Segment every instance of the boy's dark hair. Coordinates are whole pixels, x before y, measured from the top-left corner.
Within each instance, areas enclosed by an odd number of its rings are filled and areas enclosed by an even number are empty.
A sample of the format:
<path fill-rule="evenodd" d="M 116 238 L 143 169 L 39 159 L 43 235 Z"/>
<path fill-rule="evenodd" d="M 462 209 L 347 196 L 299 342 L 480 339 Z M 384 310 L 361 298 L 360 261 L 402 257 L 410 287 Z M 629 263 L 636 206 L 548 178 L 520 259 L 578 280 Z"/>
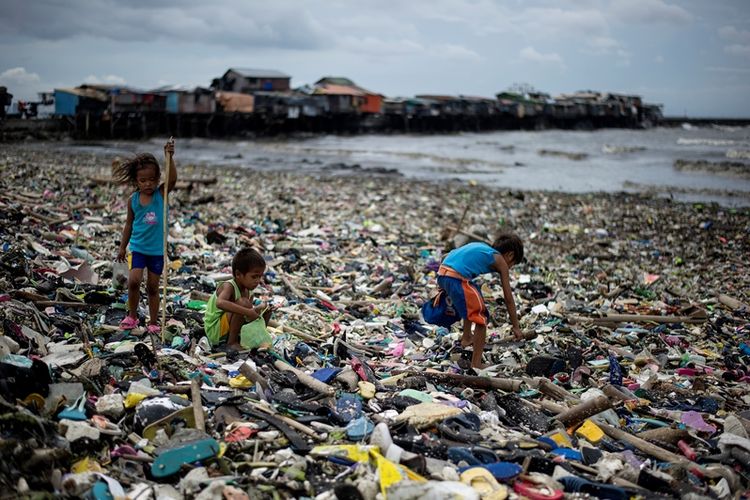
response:
<path fill-rule="evenodd" d="M 266 263 L 262 255 L 254 248 L 247 247 L 240 250 L 233 259 L 232 264 L 232 272 L 235 277 L 238 273 L 242 274 L 246 273 L 252 269 L 261 268 L 266 268 Z"/>
<path fill-rule="evenodd" d="M 514 256 L 514 263 L 518 264 L 522 262 L 524 258 L 524 248 L 522 240 L 514 233 L 503 232 L 498 235 L 492 245 L 493 248 L 502 254 L 511 251 Z"/>
<path fill-rule="evenodd" d="M 112 178 L 117 184 L 126 185 L 128 184 L 133 185 L 137 185 L 137 172 L 142 169 L 148 166 L 153 166 L 156 170 L 156 176 L 160 179 L 160 167 L 158 162 L 152 154 L 148 153 L 141 153 L 127 160 L 121 161 L 115 160 L 112 164 Z"/>

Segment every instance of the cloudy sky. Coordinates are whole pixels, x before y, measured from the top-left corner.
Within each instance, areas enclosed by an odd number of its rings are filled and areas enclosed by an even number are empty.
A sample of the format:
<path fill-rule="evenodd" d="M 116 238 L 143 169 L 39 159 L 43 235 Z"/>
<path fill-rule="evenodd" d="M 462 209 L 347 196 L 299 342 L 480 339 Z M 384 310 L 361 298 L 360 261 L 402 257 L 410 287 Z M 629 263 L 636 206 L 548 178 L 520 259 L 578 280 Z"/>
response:
<path fill-rule="evenodd" d="M 750 117 L 750 0 L 369 0 L 277 0 L 271 1 L 235 0 L 0 0 L 0 82 L 19 98 L 33 98 L 36 91 L 96 82 L 124 84 L 147 89 L 166 84 L 207 85 L 229 67 L 273 68 L 291 75 L 293 87 L 311 83 L 326 75 L 347 76 L 360 85 L 392 97 L 434 93 L 491 96 L 515 83 L 525 83 L 552 94 L 591 89 L 641 94 L 648 102 L 664 103 L 667 116 Z"/>

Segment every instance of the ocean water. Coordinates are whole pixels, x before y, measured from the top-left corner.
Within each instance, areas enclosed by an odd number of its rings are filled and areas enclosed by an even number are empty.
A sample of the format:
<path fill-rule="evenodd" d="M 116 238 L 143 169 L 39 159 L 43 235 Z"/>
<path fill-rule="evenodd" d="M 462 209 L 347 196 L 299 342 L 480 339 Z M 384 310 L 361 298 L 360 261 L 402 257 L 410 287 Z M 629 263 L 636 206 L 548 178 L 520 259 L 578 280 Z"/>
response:
<path fill-rule="evenodd" d="M 570 192 L 650 192 L 684 201 L 717 202 L 726 206 L 750 206 L 750 127 L 686 127 L 643 130 L 608 129 L 593 131 L 503 131 L 438 135 L 392 135 L 316 136 L 304 138 L 233 140 L 177 139 L 178 158 L 183 161 L 213 165 L 237 165 L 260 170 L 300 171 L 333 175 L 402 175 L 406 178 L 435 180 L 454 179 L 516 190 L 546 190 Z M 114 154 L 126 154 L 136 151 L 151 151 L 160 158 L 163 137 L 145 142 L 71 144 L 65 147 L 81 150 L 103 149 Z M 675 168 L 676 160 L 681 160 L 688 168 Z M 699 162 L 710 162 L 709 168 Z"/>

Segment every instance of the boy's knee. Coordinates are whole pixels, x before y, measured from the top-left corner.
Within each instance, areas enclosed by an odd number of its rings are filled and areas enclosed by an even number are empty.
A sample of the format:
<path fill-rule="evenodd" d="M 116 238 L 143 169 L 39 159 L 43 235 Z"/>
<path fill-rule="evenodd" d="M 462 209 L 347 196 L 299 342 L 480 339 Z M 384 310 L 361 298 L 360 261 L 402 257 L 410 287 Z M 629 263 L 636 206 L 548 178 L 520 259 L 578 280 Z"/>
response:
<path fill-rule="evenodd" d="M 252 308 L 253 307 L 253 303 L 251 299 L 247 297 L 242 297 L 236 301 L 238 304 L 244 307 Z"/>
<path fill-rule="evenodd" d="M 131 276 L 131 277 L 128 278 L 128 291 L 132 293 L 138 291 L 140 287 L 140 280 L 138 280 Z"/>
<path fill-rule="evenodd" d="M 157 295 L 159 292 L 159 284 L 150 282 L 146 284 L 146 288 L 148 295 L 152 295 L 150 296 Z"/>

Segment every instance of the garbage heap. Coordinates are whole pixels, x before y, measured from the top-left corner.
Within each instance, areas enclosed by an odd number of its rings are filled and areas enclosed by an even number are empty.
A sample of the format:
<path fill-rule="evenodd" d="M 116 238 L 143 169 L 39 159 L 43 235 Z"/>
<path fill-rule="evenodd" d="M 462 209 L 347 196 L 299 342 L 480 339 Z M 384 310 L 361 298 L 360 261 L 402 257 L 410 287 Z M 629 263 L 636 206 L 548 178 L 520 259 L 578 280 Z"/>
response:
<path fill-rule="evenodd" d="M 750 272 L 750 211 L 707 204 L 684 204 L 638 194 L 573 194 L 495 190 L 477 184 L 416 182 L 391 175 L 335 177 L 196 166 L 178 154 L 180 181 L 171 198 L 167 324 L 161 335 L 117 329 L 126 311 L 126 292 L 112 265 L 122 229 L 127 193 L 110 183 L 106 155 L 63 152 L 44 146 L 9 146 L 0 156 L 0 373 L 0 483 L 14 495 L 108 498 L 483 498 L 644 497 L 747 498 L 750 481 Z M 491 314 L 485 369 L 474 371 L 458 341 L 461 327 L 437 328 L 420 320 L 419 305 L 436 291 L 435 274 L 444 252 L 467 241 L 487 239 L 500 230 L 514 230 L 525 242 L 527 262 L 512 268 L 512 284 L 525 339 L 511 338 L 499 277 L 487 276 L 480 282 Z M 273 348 L 230 353 L 210 349 L 203 338 L 202 317 L 207 298 L 230 273 L 231 257 L 247 244 L 260 248 L 268 262 L 265 283 L 255 296 L 281 305 L 268 326 Z"/>

